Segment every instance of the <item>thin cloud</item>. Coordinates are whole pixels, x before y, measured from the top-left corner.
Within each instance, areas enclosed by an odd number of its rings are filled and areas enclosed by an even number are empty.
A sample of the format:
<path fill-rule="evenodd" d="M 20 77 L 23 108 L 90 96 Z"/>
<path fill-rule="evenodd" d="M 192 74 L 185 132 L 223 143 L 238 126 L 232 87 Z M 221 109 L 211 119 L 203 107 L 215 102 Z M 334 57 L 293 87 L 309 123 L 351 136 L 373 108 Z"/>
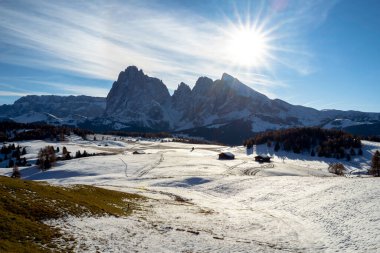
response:
<path fill-rule="evenodd" d="M 276 79 L 270 70 L 251 69 L 248 76 L 245 70 L 238 70 L 232 67 L 224 52 L 225 48 L 226 25 L 231 24 L 231 19 L 224 22 L 212 21 L 184 11 L 171 12 L 162 10 L 150 9 L 138 2 L 105 2 L 101 9 L 96 2 L 37 1 L 25 2 L 14 1 L 2 3 L 0 10 L 0 45 L 16 49 L 1 53 L 0 62 L 42 69 L 53 69 L 70 73 L 83 77 L 114 80 L 119 72 L 126 66 L 133 65 L 143 68 L 146 73 L 161 78 L 171 88 L 176 87 L 179 82 L 183 81 L 194 84 L 197 77 L 206 75 L 215 79 L 220 77 L 223 72 L 230 72 L 253 88 L 284 86 L 285 83 Z M 307 48 L 302 48 L 302 41 L 292 40 L 298 35 L 292 32 L 303 24 L 306 19 L 308 23 L 319 24 L 324 21 L 334 4 L 323 1 L 295 1 L 291 6 L 299 16 L 298 18 L 288 18 L 274 26 L 270 27 L 270 19 L 261 22 L 273 36 L 273 63 L 305 75 L 313 72 L 312 57 Z M 50 83 L 50 85 L 70 93 L 83 92 L 97 96 L 107 94 L 106 89 L 64 84 L 56 85 Z M 265 19 L 265 11 L 260 10 L 261 17 Z M 318 10 L 319 15 L 309 15 Z M 275 45 L 279 40 L 281 45 Z"/>
<path fill-rule="evenodd" d="M 14 96 L 18 97 L 30 95 L 51 95 L 51 94 L 43 92 L 20 92 L 10 91 L 0 90 L 0 96 Z"/>
<path fill-rule="evenodd" d="M 55 88 L 62 91 L 64 94 L 69 95 L 84 95 L 98 97 L 104 97 L 108 95 L 109 89 L 102 88 L 90 86 L 78 85 L 72 85 L 63 83 L 51 82 L 41 81 L 43 82 L 37 82 L 40 84 Z"/>

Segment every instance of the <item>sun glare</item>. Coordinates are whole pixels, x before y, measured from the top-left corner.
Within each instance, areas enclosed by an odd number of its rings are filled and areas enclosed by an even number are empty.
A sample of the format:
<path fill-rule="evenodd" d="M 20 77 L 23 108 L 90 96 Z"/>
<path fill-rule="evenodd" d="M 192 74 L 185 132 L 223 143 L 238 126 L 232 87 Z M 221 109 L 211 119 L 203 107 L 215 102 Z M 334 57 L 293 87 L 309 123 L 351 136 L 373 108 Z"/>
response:
<path fill-rule="evenodd" d="M 249 67 L 252 66 L 257 66 L 264 65 L 268 54 L 268 46 L 267 38 L 263 34 L 256 30 L 252 28 L 241 27 L 235 31 L 230 34 L 230 38 L 227 44 L 227 55 L 230 60 L 236 65 L 240 65 Z"/>

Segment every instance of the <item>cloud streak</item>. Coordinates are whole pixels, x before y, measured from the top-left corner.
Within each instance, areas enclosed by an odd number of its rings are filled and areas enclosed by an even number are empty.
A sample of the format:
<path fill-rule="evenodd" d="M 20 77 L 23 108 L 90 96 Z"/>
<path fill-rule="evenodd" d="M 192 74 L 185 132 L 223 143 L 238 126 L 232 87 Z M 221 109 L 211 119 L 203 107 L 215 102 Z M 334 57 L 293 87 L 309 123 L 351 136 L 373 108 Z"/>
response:
<path fill-rule="evenodd" d="M 213 78 L 219 78 L 223 72 L 231 73 L 252 87 L 262 89 L 278 86 L 285 86 L 283 82 L 276 80 L 270 66 L 264 69 L 242 69 L 231 65 L 231 61 L 225 56 L 225 38 L 232 20 L 218 21 L 210 20 L 189 12 L 181 10 L 174 12 L 158 8 L 148 8 L 138 2 L 103 2 L 99 8 L 99 2 L 89 1 L 37 1 L 25 2 L 5 1 L 0 9 L 0 48 L 11 48 L 0 52 L 0 62 L 42 69 L 53 69 L 70 73 L 83 77 L 114 80 L 121 69 L 129 65 L 136 65 L 149 74 L 159 77 L 171 88 L 176 87 L 179 82 L 184 81 L 194 84 L 198 76 L 208 75 Z M 303 20 L 316 23 L 323 22 L 332 5 L 322 2 L 305 0 L 291 6 L 298 14 L 298 19 L 290 18 L 276 25 L 271 25 L 272 19 L 268 13 L 268 19 L 256 20 L 271 33 L 273 44 L 273 65 L 277 64 L 305 75 L 313 71 L 310 61 L 312 55 L 306 50 L 300 50 L 302 42 L 296 43 L 291 29 Z M 106 89 L 75 85 L 46 83 L 40 83 L 69 92 L 83 92 L 87 94 L 106 95 Z M 311 20 L 309 13 L 324 5 L 321 16 Z M 285 15 L 280 13 L 278 19 Z"/>

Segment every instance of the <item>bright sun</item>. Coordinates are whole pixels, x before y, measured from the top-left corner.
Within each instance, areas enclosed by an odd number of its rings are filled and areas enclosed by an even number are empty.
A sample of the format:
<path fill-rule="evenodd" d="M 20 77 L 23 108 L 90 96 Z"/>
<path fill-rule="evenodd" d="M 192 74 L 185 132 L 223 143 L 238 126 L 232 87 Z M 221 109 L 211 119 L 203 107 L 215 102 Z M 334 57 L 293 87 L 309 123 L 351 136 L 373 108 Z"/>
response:
<path fill-rule="evenodd" d="M 240 65 L 248 67 L 253 66 L 260 66 L 265 64 L 266 59 L 268 55 L 268 47 L 269 47 L 267 39 L 263 34 L 253 28 L 241 27 L 230 34 L 229 38 L 227 45 L 227 54 L 228 58 L 232 60 L 235 65 Z"/>

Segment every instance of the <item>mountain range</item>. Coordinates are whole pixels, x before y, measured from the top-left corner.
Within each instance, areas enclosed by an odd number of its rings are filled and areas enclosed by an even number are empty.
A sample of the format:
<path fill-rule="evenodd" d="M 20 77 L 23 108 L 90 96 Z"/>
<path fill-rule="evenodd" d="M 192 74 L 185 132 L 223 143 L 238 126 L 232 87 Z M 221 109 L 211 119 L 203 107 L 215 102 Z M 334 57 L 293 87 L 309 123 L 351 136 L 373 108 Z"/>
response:
<path fill-rule="evenodd" d="M 166 131 L 184 135 L 202 137 L 206 139 L 231 144 L 241 144 L 241 141 L 259 132 L 275 129 L 308 126 L 316 126 L 343 129 L 358 134 L 380 135 L 380 113 L 373 113 L 354 111 L 326 110 L 317 110 L 312 108 L 296 105 L 292 105 L 280 99 L 271 99 L 247 86 L 229 74 L 224 73 L 220 79 L 214 80 L 207 77 L 200 77 L 192 89 L 186 83 L 180 83 L 171 96 L 165 84 L 159 79 L 145 75 L 142 70 L 134 66 L 130 66 L 119 74 L 106 98 L 83 96 L 39 96 L 31 95 L 20 98 L 11 105 L 0 105 L 0 117 L 18 122 L 46 122 L 52 124 L 64 124 L 87 128 L 97 131 L 119 130 L 132 131 Z"/>

